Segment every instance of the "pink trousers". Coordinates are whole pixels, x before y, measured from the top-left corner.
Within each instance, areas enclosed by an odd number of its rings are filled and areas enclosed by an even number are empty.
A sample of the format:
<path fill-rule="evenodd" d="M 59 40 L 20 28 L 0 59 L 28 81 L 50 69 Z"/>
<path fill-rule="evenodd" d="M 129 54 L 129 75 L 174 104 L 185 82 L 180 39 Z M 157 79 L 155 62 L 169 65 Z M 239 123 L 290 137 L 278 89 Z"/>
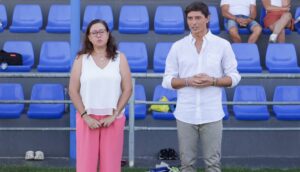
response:
<path fill-rule="evenodd" d="M 125 114 L 121 118 L 117 118 L 109 127 L 104 128 L 101 127 L 97 129 L 90 129 L 85 122 L 80 116 L 77 112 L 76 117 L 76 161 L 76 172 L 97 172 L 98 164 L 100 172 L 121 172 L 121 161 L 123 149 L 124 128 L 125 124 Z M 90 115 L 94 118 L 98 120 L 106 117 L 104 116 Z"/>

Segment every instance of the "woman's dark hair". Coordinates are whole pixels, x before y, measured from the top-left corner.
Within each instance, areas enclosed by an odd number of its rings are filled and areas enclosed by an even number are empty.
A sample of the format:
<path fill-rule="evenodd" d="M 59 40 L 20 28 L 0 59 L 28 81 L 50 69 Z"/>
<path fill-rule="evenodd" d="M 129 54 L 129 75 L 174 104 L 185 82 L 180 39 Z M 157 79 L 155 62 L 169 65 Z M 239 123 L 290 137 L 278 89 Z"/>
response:
<path fill-rule="evenodd" d="M 208 18 L 208 17 L 210 14 L 208 7 L 205 3 L 198 1 L 196 1 L 190 4 L 186 7 L 185 12 L 186 18 L 189 12 L 190 13 L 192 11 L 199 11 L 206 17 L 204 18 Z M 208 29 L 208 25 L 209 25 L 207 22 L 207 27 Z"/>
<path fill-rule="evenodd" d="M 94 19 L 96 20 L 92 20 L 88 25 L 85 33 L 84 40 L 82 47 L 82 49 L 76 54 L 78 55 L 87 54 L 91 54 L 94 49 L 93 45 L 90 41 L 88 37 L 89 36 L 91 27 L 95 24 L 99 23 L 103 24 L 107 32 L 109 32 L 109 36 L 107 44 L 106 52 L 106 56 L 109 58 L 111 58 L 114 60 L 117 54 L 117 47 L 114 38 L 109 30 L 107 23 L 103 20 L 99 19 Z"/>

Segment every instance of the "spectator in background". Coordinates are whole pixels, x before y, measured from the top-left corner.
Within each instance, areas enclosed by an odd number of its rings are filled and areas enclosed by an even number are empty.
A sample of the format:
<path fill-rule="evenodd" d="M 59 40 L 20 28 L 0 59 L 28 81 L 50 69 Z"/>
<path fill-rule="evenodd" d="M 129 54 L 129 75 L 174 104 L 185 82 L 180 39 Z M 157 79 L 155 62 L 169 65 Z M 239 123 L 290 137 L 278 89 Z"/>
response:
<path fill-rule="evenodd" d="M 285 28 L 287 27 L 291 29 L 293 29 L 294 24 L 293 23 L 292 15 L 290 11 L 291 5 L 291 0 L 262 0 L 263 5 L 266 10 L 266 15 L 264 19 L 264 23 L 265 27 L 270 29 L 273 33 L 270 35 L 269 42 L 274 42 L 272 43 L 278 42 L 282 43 L 285 42 Z"/>
<path fill-rule="evenodd" d="M 242 42 L 241 38 L 238 31 L 239 27 L 243 27 L 247 28 L 252 32 L 249 38 L 248 39 L 248 43 L 255 43 L 258 39 L 261 33 L 262 29 L 260 25 L 255 20 L 257 14 L 256 5 L 256 0 L 221 0 L 221 9 L 223 17 L 224 17 L 228 20 L 226 24 L 230 34 L 232 41 L 238 43 Z"/>
<path fill-rule="evenodd" d="M 239 83 L 241 78 L 237 70 L 237 62 L 230 43 L 226 40 L 214 35 L 209 31 L 208 26 L 210 16 L 208 6 L 201 2 L 197 1 L 187 6 L 185 10 L 187 24 L 191 33 L 185 37 L 175 42 L 172 46 L 166 60 L 166 67 L 162 84 L 163 88 L 176 89 L 178 97 L 176 107 L 174 114 L 176 119 L 180 152 L 181 166 L 181 172 L 196 172 L 196 165 L 198 149 L 199 144 L 201 144 L 205 166 L 205 172 L 221 172 L 221 144 L 224 112 L 222 106 L 222 87 L 232 87 Z"/>
<path fill-rule="evenodd" d="M 121 52 L 117 51 L 117 47 L 105 21 L 97 19 L 90 22 L 86 31 L 82 49 L 74 62 L 70 78 L 69 89 L 69 94 L 71 99 L 77 110 L 76 119 L 76 172 L 96 172 L 99 164 L 100 172 L 121 172 L 121 162 L 123 147 L 124 127 L 125 123 L 124 108 L 131 94 L 132 88 L 130 70 L 125 56 Z"/>

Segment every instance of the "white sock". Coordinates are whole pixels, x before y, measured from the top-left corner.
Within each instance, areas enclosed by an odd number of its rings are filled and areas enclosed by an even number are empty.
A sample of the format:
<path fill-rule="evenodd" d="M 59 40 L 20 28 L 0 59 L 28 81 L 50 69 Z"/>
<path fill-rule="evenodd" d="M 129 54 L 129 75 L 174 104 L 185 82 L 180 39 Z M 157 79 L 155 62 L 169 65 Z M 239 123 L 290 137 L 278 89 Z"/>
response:
<path fill-rule="evenodd" d="M 272 33 L 270 36 L 269 41 L 272 42 L 276 42 L 277 40 L 278 34 L 276 34 Z"/>

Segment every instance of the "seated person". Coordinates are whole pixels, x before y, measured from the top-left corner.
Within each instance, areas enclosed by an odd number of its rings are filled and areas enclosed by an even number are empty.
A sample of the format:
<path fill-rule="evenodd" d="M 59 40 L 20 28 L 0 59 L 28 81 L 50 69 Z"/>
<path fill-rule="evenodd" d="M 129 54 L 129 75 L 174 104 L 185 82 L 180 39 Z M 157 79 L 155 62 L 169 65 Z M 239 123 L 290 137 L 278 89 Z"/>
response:
<path fill-rule="evenodd" d="M 256 0 L 221 0 L 221 9 L 223 17 L 224 17 L 228 19 L 227 26 L 228 29 L 232 40 L 237 43 L 242 42 L 238 30 L 239 27 L 247 27 L 252 33 L 248 39 L 248 43 L 255 43 L 259 37 L 261 33 L 262 29 L 260 25 L 255 20 L 257 12 L 256 11 Z"/>
<path fill-rule="evenodd" d="M 272 43 L 278 42 L 282 43 L 285 42 L 285 27 L 289 27 L 289 28 L 293 29 L 294 23 L 293 25 L 292 14 L 290 13 L 291 1 L 292 0 L 262 0 L 263 5 L 266 10 L 266 15 L 264 19 L 264 23 L 265 27 L 269 28 L 273 33 L 270 36 L 269 42 L 274 42 Z"/>

